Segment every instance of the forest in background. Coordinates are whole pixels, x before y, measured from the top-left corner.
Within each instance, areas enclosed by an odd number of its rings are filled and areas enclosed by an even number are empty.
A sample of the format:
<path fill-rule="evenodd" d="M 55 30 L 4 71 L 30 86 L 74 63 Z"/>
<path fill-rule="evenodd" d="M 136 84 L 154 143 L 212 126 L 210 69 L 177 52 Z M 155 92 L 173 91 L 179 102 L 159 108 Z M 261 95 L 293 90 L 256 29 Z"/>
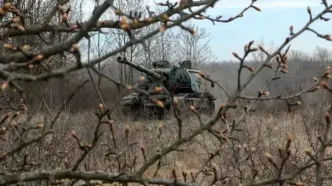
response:
<path fill-rule="evenodd" d="M 267 88 L 270 92 L 272 97 L 280 95 L 287 96 L 302 90 L 313 83 L 313 77 L 318 78 L 325 67 L 332 64 L 332 54 L 331 50 L 317 46 L 315 51 L 310 54 L 299 51 L 290 51 L 289 60 L 289 69 L 288 73 L 283 74 L 281 79 L 272 84 Z M 62 78 L 51 79 L 44 82 L 36 82 L 26 83 L 26 86 L 34 86 L 35 88 L 26 92 L 27 100 L 32 110 L 38 111 L 48 111 L 44 109 L 55 109 L 62 105 L 64 100 L 74 91 L 76 87 L 84 81 L 90 79 L 89 73 L 85 70 L 81 70 Z M 214 80 L 221 84 L 229 93 L 235 90 L 235 83 L 237 79 L 236 73 L 239 65 L 237 61 L 219 61 L 210 60 L 196 64 L 196 68 L 209 75 Z M 93 87 L 93 83 L 91 81 L 79 90 L 68 104 L 68 111 L 73 112 L 87 111 L 95 109 L 99 102 Z M 136 82 L 142 73 L 130 67 L 126 67 L 122 64 L 118 63 L 112 58 L 106 60 L 104 65 L 100 67 L 102 72 L 112 77 L 120 82 L 127 82 L 128 85 Z M 92 74 L 100 89 L 101 94 L 104 98 L 106 103 L 111 106 L 116 104 L 117 100 L 131 93 L 122 87 L 121 93 L 114 83 L 104 80 L 97 75 Z M 255 96 L 257 92 L 266 81 L 266 78 L 271 75 L 270 71 L 267 69 L 262 71 L 246 89 L 243 94 Z M 317 104 L 316 93 L 303 95 L 303 104 L 310 106 L 314 106 Z M 217 87 L 210 90 L 217 99 L 216 105 L 223 103 L 226 99 L 226 95 Z M 253 67 L 257 67 L 264 58 L 260 53 L 251 56 L 251 61 L 246 62 Z M 274 107 L 275 101 L 271 103 L 265 102 L 263 104 L 268 107 Z M 178 61 L 167 59 L 174 65 L 178 65 Z M 179 55 L 173 54 L 173 59 L 178 59 Z M 157 54 L 155 60 L 162 60 Z M 245 78 L 249 73 L 244 72 L 243 77 Z M 144 66 L 148 67 L 148 65 L 143 63 Z M 12 90 L 6 93 L 11 94 Z M 299 101 L 297 98 L 293 101 Z M 121 69 L 123 72 L 121 75 Z M 2 104 L 6 104 L 4 101 Z"/>

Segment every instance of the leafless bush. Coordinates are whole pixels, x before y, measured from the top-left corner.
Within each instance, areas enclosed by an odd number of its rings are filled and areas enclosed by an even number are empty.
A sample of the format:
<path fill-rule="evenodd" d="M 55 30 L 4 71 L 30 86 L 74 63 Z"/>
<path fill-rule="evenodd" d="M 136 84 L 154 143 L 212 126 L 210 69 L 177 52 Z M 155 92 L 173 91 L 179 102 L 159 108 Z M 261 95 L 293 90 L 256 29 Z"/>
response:
<path fill-rule="evenodd" d="M 144 5 L 129 1 L 113 0 L 97 1 L 91 15 L 87 16 L 82 13 L 82 7 L 78 1 L 61 0 L 56 3 L 52 1 L 35 1 L 5 0 L 0 10 L 1 29 L 0 34 L 2 45 L 0 57 L 0 75 L 3 80 L 1 92 L 4 105 L 1 109 L 0 128 L 1 151 L 0 158 L 0 185 L 12 184 L 41 185 L 49 184 L 70 185 L 100 185 L 110 183 L 153 185 L 319 185 L 330 184 L 332 131 L 331 124 L 332 105 L 324 103 L 330 98 L 330 56 L 327 50 L 318 47 L 313 58 L 302 63 L 295 62 L 302 59 L 298 52 L 290 53 L 290 43 L 306 31 L 331 42 L 331 35 L 322 34 L 310 27 L 315 21 L 329 21 L 326 16 L 332 12 L 332 5 L 322 0 L 322 11 L 314 16 L 308 6 L 309 21 L 301 28 L 290 27 L 290 34 L 280 46 L 274 46 L 269 49 L 252 41 L 248 42 L 240 52 L 234 52 L 235 63 L 222 66 L 218 64 L 202 65 L 212 74 L 201 73 L 202 78 L 215 84 L 215 93 L 221 96 L 221 103 L 213 117 L 206 117 L 198 113 L 192 105 L 188 109 L 194 117 L 181 119 L 178 115 L 165 121 L 130 122 L 120 117 L 116 111 L 118 101 L 126 94 L 134 90 L 147 94 L 135 86 L 135 73 L 147 73 L 157 79 L 164 78 L 141 65 L 142 60 L 151 64 L 154 52 L 161 51 L 164 59 L 171 58 L 166 46 L 150 51 L 156 44 L 153 40 L 160 32 L 164 33 L 177 27 L 194 35 L 196 31 L 185 25 L 185 21 L 192 19 L 203 19 L 218 23 L 227 23 L 243 17 L 246 12 L 251 10 L 260 11 L 254 0 L 238 14 L 230 18 L 212 17 L 206 14 L 207 10 L 214 7 L 217 0 L 184 1 L 160 3 L 155 13 L 150 6 L 145 13 Z M 216 73 L 208 68 L 226 69 L 224 78 L 231 72 L 229 79 L 219 79 Z M 99 49 L 102 34 L 112 34 L 105 38 L 116 38 Z M 114 65 L 120 53 L 131 60 Z M 162 107 L 164 103 L 157 100 L 150 100 Z M 281 112 L 281 106 L 288 110 L 288 114 Z M 270 101 L 271 106 L 257 104 Z M 173 100 L 173 109 L 177 108 L 177 101 Z M 319 107 L 310 107 L 317 102 Z M 91 42 L 97 42 L 97 48 Z"/>

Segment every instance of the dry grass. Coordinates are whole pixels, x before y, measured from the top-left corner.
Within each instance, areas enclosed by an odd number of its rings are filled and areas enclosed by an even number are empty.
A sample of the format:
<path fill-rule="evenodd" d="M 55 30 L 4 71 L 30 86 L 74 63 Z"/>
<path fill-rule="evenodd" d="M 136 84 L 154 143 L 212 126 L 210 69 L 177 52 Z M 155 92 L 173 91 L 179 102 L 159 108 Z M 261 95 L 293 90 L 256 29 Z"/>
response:
<path fill-rule="evenodd" d="M 226 175 L 230 177 L 230 184 L 232 185 L 244 180 L 237 180 L 240 174 L 244 177 L 250 177 L 253 166 L 260 172 L 261 176 L 268 176 L 271 168 L 264 156 L 264 152 L 269 152 L 273 156 L 277 155 L 277 149 L 284 146 L 288 135 L 292 135 L 294 139 L 292 147 L 292 162 L 288 166 L 290 172 L 293 163 L 297 163 L 301 162 L 305 155 L 305 148 L 310 147 L 309 139 L 314 140 L 309 136 L 317 133 L 322 117 L 322 113 L 318 113 L 313 110 L 305 110 L 292 113 L 285 113 L 278 116 L 262 112 L 253 113 L 247 116 L 239 127 L 243 130 L 236 135 L 237 142 L 230 141 L 222 146 L 220 156 L 214 159 L 212 164 L 220 170 L 222 175 Z M 114 128 L 118 145 L 118 152 L 123 152 L 120 159 L 130 162 L 137 156 L 137 166 L 144 162 L 140 148 L 144 145 L 148 158 L 157 153 L 158 149 L 166 146 L 176 139 L 177 131 L 177 125 L 175 119 L 172 118 L 164 121 L 158 121 L 132 122 L 124 121 L 119 117 L 121 119 L 114 118 Z M 75 130 L 79 138 L 83 141 L 91 141 L 93 130 L 97 120 L 92 112 L 70 113 L 62 113 L 55 127 L 56 135 L 44 141 L 45 145 L 42 154 L 58 154 L 63 153 L 67 155 L 62 159 L 58 158 L 48 159 L 47 157 L 31 156 L 36 161 L 47 162 L 44 166 L 49 167 L 64 168 L 67 162 L 71 166 L 75 162 L 82 152 L 77 147 L 76 141 L 71 136 L 71 131 Z M 209 153 L 213 152 L 221 146 L 218 140 L 208 133 L 204 133 L 188 144 L 177 152 L 172 153 L 162 159 L 162 166 L 156 176 L 166 178 L 172 178 L 172 170 L 175 168 L 178 178 L 183 178 L 182 172 L 194 173 L 200 170 L 203 162 L 209 157 Z M 112 167 L 111 171 L 116 168 L 115 158 L 105 158 L 105 154 L 116 149 L 106 148 L 112 144 L 112 140 L 108 126 L 103 126 L 103 130 L 105 134 L 102 138 L 99 145 L 89 154 L 84 162 L 85 167 L 89 170 L 105 170 L 109 167 Z M 197 119 L 194 117 L 184 120 L 184 130 L 183 134 L 186 135 L 199 126 Z M 239 166 L 234 165 L 236 159 L 246 155 L 245 148 L 251 149 L 255 148 L 249 162 L 245 161 Z M 39 113 L 32 118 L 32 122 L 36 123 L 44 121 L 45 114 Z M 152 178 L 158 165 L 154 165 L 144 175 Z M 124 129 L 129 126 L 129 137 L 126 141 Z M 26 117 L 22 115 L 16 122 L 18 124 Z M 221 129 L 225 127 L 221 122 L 217 128 Z M 134 171 L 137 169 L 133 168 L 125 171 Z M 134 145 L 127 149 L 129 143 Z"/>

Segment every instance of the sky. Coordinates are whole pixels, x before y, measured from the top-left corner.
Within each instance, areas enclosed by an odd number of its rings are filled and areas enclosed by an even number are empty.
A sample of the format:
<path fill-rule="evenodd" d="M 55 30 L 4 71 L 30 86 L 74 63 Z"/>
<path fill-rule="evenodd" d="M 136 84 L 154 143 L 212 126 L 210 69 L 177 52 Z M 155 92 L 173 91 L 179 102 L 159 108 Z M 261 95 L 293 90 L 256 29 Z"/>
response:
<path fill-rule="evenodd" d="M 258 0 L 256 5 L 263 11 L 259 12 L 253 9 L 252 9 L 245 13 L 243 18 L 241 18 L 230 23 L 217 23 L 214 25 L 208 21 L 198 21 L 195 23 L 203 27 L 207 28 L 211 35 L 211 47 L 214 53 L 219 60 L 225 60 L 234 59 L 231 52 L 243 53 L 243 46 L 250 41 L 253 40 L 258 43 L 262 40 L 268 45 L 272 43 L 277 46 L 279 46 L 289 34 L 289 29 L 290 25 L 294 25 L 294 31 L 296 31 L 305 25 L 308 20 L 307 6 L 311 7 L 314 16 L 325 7 L 321 3 L 320 5 L 321 0 Z M 312 52 L 316 46 L 326 47 L 332 49 L 332 43 L 319 38 L 314 34 L 310 32 L 306 32 L 293 41 L 291 49 L 300 50 L 306 52 Z M 251 0 L 223 0 L 217 4 L 214 8 L 206 12 L 211 15 L 222 15 L 226 18 L 237 14 L 245 7 L 250 4 Z M 331 18 L 330 22 L 318 21 L 310 28 L 314 28 L 322 34 L 332 34 L 332 19 L 332 15 L 326 16 Z"/>
<path fill-rule="evenodd" d="M 229 23 L 216 23 L 214 26 L 211 21 L 206 20 L 192 21 L 198 26 L 207 29 L 211 37 L 210 46 L 217 60 L 233 60 L 232 52 L 243 53 L 243 46 L 253 39 L 257 45 L 262 39 L 266 45 L 272 44 L 276 46 L 279 46 L 289 34 L 289 29 L 290 25 L 294 25 L 294 31 L 296 31 L 305 25 L 309 18 L 307 11 L 309 5 L 314 16 L 320 12 L 325 7 L 321 4 L 321 0 L 258 0 L 255 4 L 257 7 L 261 8 L 261 12 L 251 9 L 241 18 Z M 250 4 L 252 0 L 220 0 L 215 7 L 208 10 L 205 15 L 216 16 L 222 15 L 225 18 L 237 15 L 244 8 Z M 327 48 L 332 49 L 332 42 L 327 41 L 319 38 L 314 34 L 310 32 L 305 32 L 300 36 L 293 40 L 291 49 L 304 51 L 305 52 L 312 52 L 316 46 L 326 47 Z M 332 19 L 332 14 L 324 16 L 330 18 L 331 18 L 331 21 L 326 22 L 319 20 L 310 27 L 322 34 L 332 34 Z M 164 0 L 149 0 L 153 5 L 153 1 L 162 2 Z M 177 0 L 169 0 L 173 2 Z M 332 3 L 332 1 L 327 2 Z"/>

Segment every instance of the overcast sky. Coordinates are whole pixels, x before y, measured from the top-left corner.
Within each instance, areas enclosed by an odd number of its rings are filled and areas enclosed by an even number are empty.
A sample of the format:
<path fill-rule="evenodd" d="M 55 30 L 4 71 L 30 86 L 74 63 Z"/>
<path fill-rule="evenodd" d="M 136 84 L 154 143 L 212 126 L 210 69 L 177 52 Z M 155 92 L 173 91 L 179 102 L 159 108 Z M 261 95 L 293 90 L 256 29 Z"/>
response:
<path fill-rule="evenodd" d="M 294 24 L 294 31 L 296 31 L 308 21 L 307 6 L 310 6 L 314 15 L 315 15 L 324 8 L 320 0 L 258 0 L 255 4 L 263 10 L 260 13 L 252 9 L 245 13 L 244 17 L 233 22 L 229 23 L 218 23 L 214 25 L 210 22 L 206 20 L 193 22 L 201 27 L 207 28 L 211 35 L 211 47 L 214 53 L 219 60 L 225 60 L 234 59 L 232 56 L 232 52 L 243 53 L 243 46 L 250 41 L 254 40 L 258 42 L 263 39 L 266 44 L 274 43 L 276 45 L 280 45 L 289 33 L 289 26 Z M 233 16 L 240 12 L 243 8 L 250 4 L 251 0 L 220 0 L 213 9 L 208 9 L 207 14 L 213 16 L 221 15 L 226 18 Z M 292 49 L 301 50 L 307 52 L 311 52 L 318 45 L 332 49 L 332 43 L 318 38 L 312 33 L 307 32 L 292 42 Z M 332 34 L 332 20 L 330 22 L 318 21 L 311 27 L 314 28 L 322 34 Z M 151 3 L 156 2 L 163 2 L 163 0 L 151 0 Z M 91 6 L 87 5 L 87 9 L 91 10 Z M 332 19 L 332 14 L 327 16 Z M 332 3 L 332 1 L 327 2 Z M 169 0 L 174 1 L 178 0 Z"/>
<path fill-rule="evenodd" d="M 262 39 L 268 44 L 272 42 L 277 45 L 281 44 L 288 35 L 289 33 L 289 26 L 294 24 L 294 31 L 296 31 L 308 21 L 307 6 L 310 6 L 314 15 L 323 9 L 323 5 L 320 4 L 322 0 L 258 0 L 256 5 L 262 9 L 262 11 L 258 12 L 253 9 L 246 13 L 244 17 L 231 23 L 213 25 L 205 21 L 199 25 L 208 28 L 211 33 L 212 40 L 211 47 L 219 59 L 223 60 L 232 59 L 232 51 L 242 53 L 244 44 L 251 40 L 258 41 Z M 308 32 L 299 37 L 292 42 L 292 49 L 296 49 L 310 52 L 318 45 L 332 49 L 332 42 L 320 39 L 315 35 Z M 226 16 L 230 16 L 234 15 L 247 5 L 252 0 L 224 0 L 219 2 L 214 9 L 209 10 L 210 15 L 216 15 L 221 14 Z M 327 22 L 319 21 L 312 26 L 323 34 L 328 34 L 332 33 L 332 22 Z M 328 18 L 332 18 L 331 14 Z"/>

